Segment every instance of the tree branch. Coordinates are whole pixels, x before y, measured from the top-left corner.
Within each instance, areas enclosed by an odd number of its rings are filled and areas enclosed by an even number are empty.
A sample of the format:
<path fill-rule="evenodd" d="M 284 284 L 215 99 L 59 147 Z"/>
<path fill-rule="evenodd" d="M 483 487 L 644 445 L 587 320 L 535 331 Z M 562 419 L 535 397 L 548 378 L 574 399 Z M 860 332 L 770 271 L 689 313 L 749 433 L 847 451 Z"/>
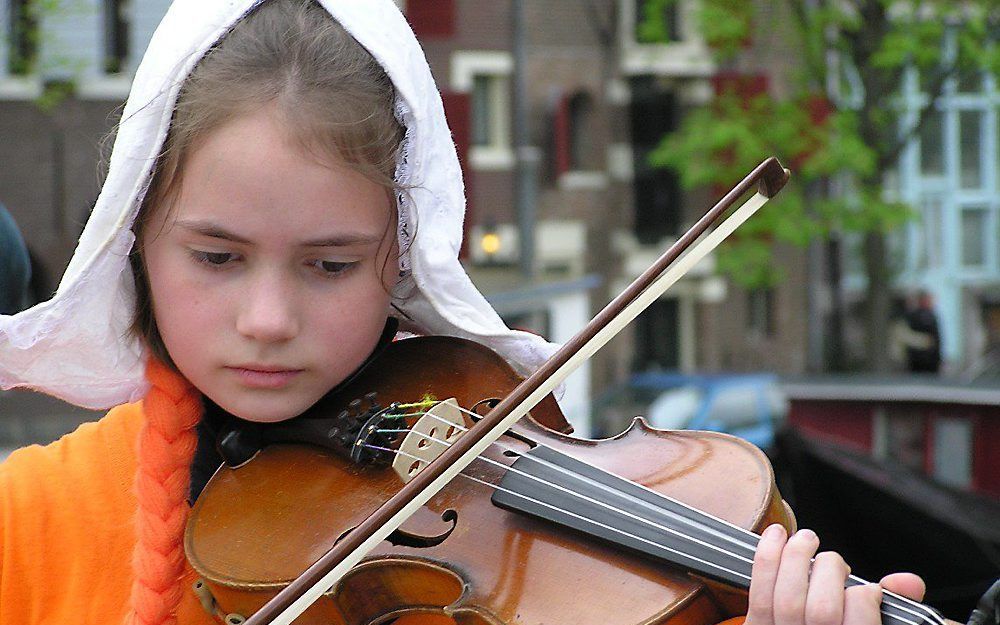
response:
<path fill-rule="evenodd" d="M 802 40 L 802 44 L 806 51 L 806 63 L 812 82 L 814 77 L 819 86 L 825 85 L 827 69 L 824 56 L 826 50 L 825 33 L 820 29 L 815 28 L 804 0 L 789 0 L 788 5 L 798 25 L 798 30 Z M 809 44 L 808 39 L 812 34 L 817 34 L 823 38 L 823 43 L 820 47 L 820 58 L 816 58 Z"/>
<path fill-rule="evenodd" d="M 958 54 L 948 66 L 938 69 L 927 83 L 927 101 L 917 110 L 917 120 L 903 133 L 897 136 L 896 141 L 881 154 L 877 157 L 877 169 L 880 171 L 895 164 L 901 152 L 919 133 L 938 101 L 944 93 L 944 85 L 946 81 L 957 73 L 959 65 Z"/>

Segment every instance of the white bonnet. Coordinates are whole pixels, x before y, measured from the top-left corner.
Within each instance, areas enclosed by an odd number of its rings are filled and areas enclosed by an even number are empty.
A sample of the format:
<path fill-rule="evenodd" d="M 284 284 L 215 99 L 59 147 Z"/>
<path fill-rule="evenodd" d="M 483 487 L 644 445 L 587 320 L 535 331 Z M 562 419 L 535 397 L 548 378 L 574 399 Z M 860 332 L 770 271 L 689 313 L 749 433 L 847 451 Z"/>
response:
<path fill-rule="evenodd" d="M 139 399 L 145 394 L 144 349 L 139 340 L 129 335 L 135 297 L 128 257 L 134 238 L 130 230 L 167 132 L 176 97 L 185 78 L 209 48 L 257 3 L 253 0 L 175 0 L 157 30 L 136 73 L 111 157 L 109 175 L 54 298 L 13 316 L 0 316 L 0 388 L 30 387 L 84 407 L 103 408 Z M 426 332 L 469 338 L 493 348 L 524 373 L 534 370 L 556 347 L 533 334 L 510 330 L 472 284 L 458 260 L 465 205 L 464 190 L 456 151 L 444 115 L 442 103 L 421 48 L 393 0 L 318 0 L 384 67 L 398 92 L 396 114 L 407 130 L 396 178 L 411 190 L 400 201 L 400 239 L 410 252 L 402 263 L 414 285 L 410 292 L 396 303 L 403 313 Z M 408 237 L 418 223 L 419 235 L 410 244 Z"/>

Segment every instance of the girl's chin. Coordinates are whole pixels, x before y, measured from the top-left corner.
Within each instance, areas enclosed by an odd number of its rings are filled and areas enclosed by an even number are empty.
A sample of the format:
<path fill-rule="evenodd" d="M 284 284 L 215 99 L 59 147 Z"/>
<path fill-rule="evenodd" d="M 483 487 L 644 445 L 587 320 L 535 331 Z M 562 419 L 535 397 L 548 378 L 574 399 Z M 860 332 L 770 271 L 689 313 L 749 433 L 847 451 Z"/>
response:
<path fill-rule="evenodd" d="M 246 415 L 235 415 L 244 420 L 259 423 L 278 423 L 292 418 L 297 415 L 276 415 L 266 414 L 264 415 L 252 414 Z"/>
<path fill-rule="evenodd" d="M 243 420 L 260 423 L 275 423 L 284 421 L 299 415 L 307 409 L 308 405 L 302 407 L 292 406 L 290 401 L 279 401 L 273 406 L 268 406 L 267 402 L 251 399 L 245 402 L 238 401 L 226 402 L 213 399 L 217 405 L 228 413 Z"/>

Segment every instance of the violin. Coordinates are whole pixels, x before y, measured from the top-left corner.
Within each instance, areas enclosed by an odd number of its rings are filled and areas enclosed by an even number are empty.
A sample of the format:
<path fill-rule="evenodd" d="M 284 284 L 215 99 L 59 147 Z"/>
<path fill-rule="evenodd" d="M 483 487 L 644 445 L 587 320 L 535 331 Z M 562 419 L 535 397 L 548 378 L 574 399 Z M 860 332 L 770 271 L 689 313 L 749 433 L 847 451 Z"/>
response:
<path fill-rule="evenodd" d="M 595 442 L 563 434 L 568 426 L 551 395 L 461 474 L 294 622 L 363 625 L 410 613 L 439 613 L 462 623 L 630 623 L 660 623 L 683 614 L 685 623 L 712 623 L 745 611 L 745 598 L 725 585 L 696 579 L 670 562 L 670 548 L 688 555 L 695 565 L 704 560 L 706 578 L 749 577 L 752 552 L 726 553 L 698 545 L 738 528 L 754 530 L 776 521 L 794 530 L 794 518 L 779 496 L 768 461 L 761 451 L 744 440 L 718 433 L 654 430 L 639 419 L 623 435 Z M 313 444 L 269 444 L 237 469 L 224 465 L 205 488 L 191 511 L 185 542 L 188 558 L 215 600 L 212 609 L 235 623 L 255 612 L 368 516 L 403 482 L 400 474 L 373 449 L 357 462 L 332 438 L 315 436 Z M 508 394 L 520 380 L 502 358 L 481 345 L 462 339 L 432 336 L 393 342 L 350 384 L 300 418 L 308 424 L 273 435 L 279 439 L 301 438 L 303 431 L 363 429 L 376 423 L 380 440 L 371 447 L 401 446 L 400 430 L 412 430 L 421 416 L 441 431 L 421 440 L 448 440 L 447 428 L 467 429 L 479 415 L 461 410 L 461 425 L 423 416 L 425 409 L 398 407 L 449 398 L 458 406 L 483 406 Z M 668 495 L 726 522 L 713 528 L 693 529 L 659 495 Z M 607 488 L 589 482 L 600 475 L 624 477 Z"/>
<path fill-rule="evenodd" d="M 248 450 L 236 443 L 193 507 L 185 536 L 187 557 L 202 579 L 197 590 L 205 608 L 230 623 L 368 624 L 418 614 L 465 624 L 576 623 L 701 625 L 744 613 L 758 530 L 774 522 L 794 531 L 794 517 L 778 493 L 767 457 L 747 442 L 720 433 L 655 431 L 638 418 L 624 434 L 601 441 L 575 439 L 550 392 L 581 360 L 590 356 L 780 188 L 789 175 L 774 158 L 761 164 L 584 329 L 529 378 L 522 381 L 502 358 L 477 343 L 440 337 L 411 338 L 393 343 L 358 375 L 301 416 L 277 426 Z M 943 625 L 943 619 L 929 607 L 886 592 L 882 604 L 883 625 Z M 709 234 L 707 228 L 755 185 L 759 191 Z"/>

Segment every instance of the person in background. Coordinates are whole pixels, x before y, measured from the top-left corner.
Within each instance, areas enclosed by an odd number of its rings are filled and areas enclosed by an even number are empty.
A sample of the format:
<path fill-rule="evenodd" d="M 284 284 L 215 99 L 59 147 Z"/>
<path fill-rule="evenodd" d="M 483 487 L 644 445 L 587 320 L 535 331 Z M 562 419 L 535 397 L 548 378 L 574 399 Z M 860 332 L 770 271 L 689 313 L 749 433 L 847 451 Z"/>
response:
<path fill-rule="evenodd" d="M 28 304 L 28 289 L 31 279 L 31 264 L 26 244 L 13 217 L 4 205 L 0 202 L 0 314 L 13 314 L 25 308 Z"/>
<path fill-rule="evenodd" d="M 941 365 L 940 335 L 937 317 L 933 307 L 933 297 L 927 290 L 920 290 L 916 296 L 914 305 L 907 310 L 905 317 L 907 327 L 912 334 L 919 338 L 919 342 L 907 345 L 906 350 L 907 371 L 915 373 L 938 373 Z"/>

